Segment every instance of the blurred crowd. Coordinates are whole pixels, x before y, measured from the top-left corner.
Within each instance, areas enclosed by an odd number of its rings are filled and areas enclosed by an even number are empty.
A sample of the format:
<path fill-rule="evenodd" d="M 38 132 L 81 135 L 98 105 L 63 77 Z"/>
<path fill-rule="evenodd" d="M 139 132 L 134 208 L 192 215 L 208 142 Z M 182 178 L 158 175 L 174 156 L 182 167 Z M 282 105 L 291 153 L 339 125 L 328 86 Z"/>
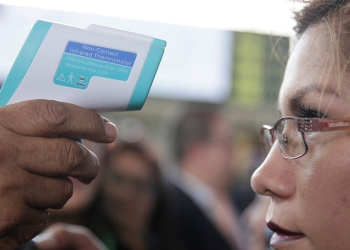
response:
<path fill-rule="evenodd" d="M 90 184 L 86 185 L 72 179 L 74 186 L 73 196 L 62 209 L 50 211 L 50 221 L 48 226 L 61 222 L 88 227 L 110 250 L 217 250 L 267 250 L 270 233 L 265 224 L 265 217 L 267 200 L 254 195 L 248 183 L 248 188 L 242 187 L 238 193 L 234 188 L 234 170 L 232 158 L 235 150 L 234 145 L 236 129 L 220 109 L 215 106 L 202 107 L 190 109 L 173 123 L 171 147 L 176 158 L 175 164 L 162 161 L 163 157 L 152 143 L 144 137 L 134 135 L 126 136 L 127 131 L 119 131 L 119 137 L 113 144 L 101 144 L 83 141 L 84 145 L 97 155 L 100 160 L 101 167 L 99 176 Z"/>

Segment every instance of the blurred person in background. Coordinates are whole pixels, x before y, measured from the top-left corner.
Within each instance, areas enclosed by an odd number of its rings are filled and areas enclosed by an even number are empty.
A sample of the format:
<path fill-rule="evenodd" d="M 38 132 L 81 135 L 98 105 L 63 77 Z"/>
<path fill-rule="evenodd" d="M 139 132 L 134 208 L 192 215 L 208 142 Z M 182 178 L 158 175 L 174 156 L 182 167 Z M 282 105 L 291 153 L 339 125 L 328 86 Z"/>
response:
<path fill-rule="evenodd" d="M 121 250 L 125 249 L 136 250 L 146 249 L 159 250 L 179 250 L 184 249 L 179 238 L 177 238 L 175 232 L 172 228 L 173 223 L 167 213 L 168 208 L 162 185 L 161 169 L 158 164 L 158 159 L 151 149 L 153 145 L 146 143 L 142 135 L 136 136 L 129 128 L 135 126 L 135 120 L 127 119 L 120 124 L 122 128 L 128 123 L 128 128 L 123 129 L 123 136 L 116 143 L 105 145 L 84 141 L 84 145 L 97 155 L 101 162 L 100 175 L 89 185 L 83 185 L 73 180 L 74 188 L 73 196 L 60 211 L 50 211 L 52 214 L 48 229 L 42 234 L 36 237 L 35 241 L 38 249 L 63 249 L 66 245 L 61 243 L 74 238 L 75 249 L 83 249 L 88 246 L 92 249 L 103 249 L 107 247 L 111 250 L 116 249 Z M 91 240 L 85 240 L 88 236 Z"/>
<path fill-rule="evenodd" d="M 196 109 L 188 112 L 181 117 L 174 131 L 175 152 L 178 166 L 174 167 L 178 170 L 172 173 L 168 189 L 168 194 L 171 200 L 173 216 L 182 237 L 190 249 L 194 250 L 211 249 L 229 250 L 238 249 L 244 250 L 248 249 L 245 235 L 239 220 L 237 211 L 230 197 L 230 188 L 232 184 L 232 169 L 230 164 L 233 150 L 233 130 L 229 121 L 217 106 L 209 106 L 201 105 Z"/>
<path fill-rule="evenodd" d="M 101 180 L 102 186 L 92 207 L 91 208 L 93 219 L 88 227 L 106 244 L 109 249 L 128 250 L 179 250 L 184 249 L 179 238 L 176 235 L 172 227 L 173 223 L 168 215 L 168 210 L 166 198 L 164 193 L 161 172 L 158 164 L 158 160 L 154 153 L 150 152 L 150 146 L 144 142 L 129 142 L 120 140 L 106 153 L 101 172 Z"/>

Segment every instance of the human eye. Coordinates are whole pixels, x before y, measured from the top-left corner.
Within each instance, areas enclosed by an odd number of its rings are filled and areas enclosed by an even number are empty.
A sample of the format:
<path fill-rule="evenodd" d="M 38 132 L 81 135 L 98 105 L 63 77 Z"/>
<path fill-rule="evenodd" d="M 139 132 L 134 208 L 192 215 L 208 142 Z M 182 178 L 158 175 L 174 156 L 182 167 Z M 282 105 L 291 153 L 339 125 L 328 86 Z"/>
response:
<path fill-rule="evenodd" d="M 320 112 L 320 110 L 313 107 L 313 106 L 300 102 L 299 102 L 294 112 L 297 117 L 304 118 L 325 118 L 325 117 L 324 113 Z M 309 131 L 304 133 L 308 135 L 309 136 L 310 136 L 315 133 L 313 132 Z"/>
<path fill-rule="evenodd" d="M 320 111 L 308 105 L 300 104 L 298 108 L 298 110 L 296 110 L 296 114 L 298 117 L 305 118 L 326 118 L 326 115 Z"/>

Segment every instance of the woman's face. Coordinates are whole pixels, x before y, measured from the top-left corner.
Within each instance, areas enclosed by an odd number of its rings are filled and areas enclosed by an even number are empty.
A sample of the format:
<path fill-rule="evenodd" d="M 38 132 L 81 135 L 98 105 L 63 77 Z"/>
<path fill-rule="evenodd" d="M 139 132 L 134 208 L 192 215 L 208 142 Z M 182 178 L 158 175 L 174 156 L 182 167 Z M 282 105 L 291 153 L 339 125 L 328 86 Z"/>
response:
<path fill-rule="evenodd" d="M 305 133 L 305 139 L 309 149 L 306 155 L 294 160 L 286 159 L 281 155 L 277 141 L 273 146 L 269 154 L 263 163 L 255 172 L 251 181 L 256 192 L 271 197 L 270 204 L 266 219 L 269 227 L 276 232 L 271 239 L 271 244 L 274 249 L 293 249 L 298 250 L 311 249 L 315 250 L 344 249 L 349 249 L 350 243 L 350 130 L 343 131 Z M 338 78 L 336 72 L 330 67 L 331 53 L 329 49 L 330 43 L 330 37 L 325 24 L 318 24 L 308 28 L 299 41 L 293 51 L 287 66 L 279 98 L 279 108 L 282 116 L 312 117 L 341 118 L 350 117 L 350 99 L 349 78 L 344 77 L 340 92 L 338 88 Z"/>
<path fill-rule="evenodd" d="M 128 231 L 139 232 L 143 232 L 145 229 L 152 213 L 155 201 L 154 179 L 151 168 L 143 157 L 133 152 L 122 152 L 114 157 L 109 164 L 108 169 L 104 176 L 104 187 L 105 209 L 114 223 L 121 229 Z"/>

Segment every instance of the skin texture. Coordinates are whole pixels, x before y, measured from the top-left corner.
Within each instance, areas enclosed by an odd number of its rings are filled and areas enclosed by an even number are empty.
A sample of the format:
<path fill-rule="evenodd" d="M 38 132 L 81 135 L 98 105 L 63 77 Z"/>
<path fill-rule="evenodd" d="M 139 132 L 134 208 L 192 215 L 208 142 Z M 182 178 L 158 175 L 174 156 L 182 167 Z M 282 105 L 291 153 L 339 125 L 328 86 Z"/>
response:
<path fill-rule="evenodd" d="M 99 176 L 93 180 L 88 186 L 83 183 L 78 181 L 77 179 L 71 178 L 73 184 L 73 188 L 74 192 L 71 198 L 65 205 L 62 210 L 57 210 L 55 211 L 61 214 L 61 215 L 69 217 L 71 215 L 78 218 L 77 214 L 81 213 L 86 208 L 90 205 L 94 198 L 99 185 Z M 99 145 L 90 141 L 84 140 L 82 144 L 91 151 L 100 159 L 102 158 L 102 153 L 99 151 L 104 150 L 103 146 L 106 144 Z"/>
<path fill-rule="evenodd" d="M 14 249 L 18 244 L 28 241 L 42 231 L 47 223 L 48 217 L 47 209 L 52 208 L 57 209 L 62 207 L 72 195 L 73 187 L 70 177 L 75 178 L 86 184 L 91 182 L 99 172 L 99 162 L 96 156 L 84 146 L 69 138 L 81 138 L 97 142 L 109 143 L 115 140 L 117 133 L 116 127 L 111 123 L 94 112 L 69 104 L 44 100 L 31 100 L 3 107 L 0 107 L 0 239 L 0 249 Z"/>
<path fill-rule="evenodd" d="M 92 182 L 87 185 L 81 182 L 74 178 L 70 178 L 73 184 L 73 195 L 64 206 L 63 208 L 58 210 L 52 209 L 49 210 L 50 216 L 49 225 L 58 222 L 73 224 L 82 224 L 83 216 L 85 209 L 89 207 L 91 203 L 94 199 L 97 191 L 100 184 L 100 175 L 98 175 Z M 97 159 L 102 159 L 104 151 L 107 145 L 110 145 L 114 143 L 107 144 L 95 143 L 90 141 L 84 140 L 83 145 L 95 154 L 99 158 Z"/>
<path fill-rule="evenodd" d="M 307 134 L 306 139 L 309 149 L 308 153 L 299 159 L 291 160 L 283 158 L 276 142 L 265 160 L 252 176 L 251 182 L 255 191 L 263 195 L 272 197 L 266 219 L 267 223 L 271 221 L 283 228 L 304 235 L 301 239 L 277 246 L 274 249 L 304 250 L 349 249 L 350 243 L 350 169 L 349 165 L 350 161 L 350 129 L 345 131 L 317 132 Z M 349 104 L 349 81 L 346 76 L 342 80 L 341 91 L 337 90 L 339 82 L 337 76 L 330 66 L 330 36 L 325 23 L 319 23 L 308 28 L 297 44 L 288 63 L 279 98 L 279 106 L 282 116 L 300 116 L 300 110 L 294 105 L 290 105 L 291 101 L 297 97 L 301 104 L 314 110 L 318 110 L 328 118 L 341 118 L 350 117 L 350 110 L 346 108 Z M 322 94 L 322 88 L 326 85 L 326 89 Z"/>

